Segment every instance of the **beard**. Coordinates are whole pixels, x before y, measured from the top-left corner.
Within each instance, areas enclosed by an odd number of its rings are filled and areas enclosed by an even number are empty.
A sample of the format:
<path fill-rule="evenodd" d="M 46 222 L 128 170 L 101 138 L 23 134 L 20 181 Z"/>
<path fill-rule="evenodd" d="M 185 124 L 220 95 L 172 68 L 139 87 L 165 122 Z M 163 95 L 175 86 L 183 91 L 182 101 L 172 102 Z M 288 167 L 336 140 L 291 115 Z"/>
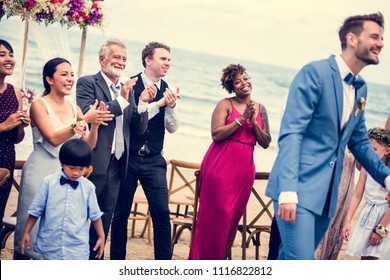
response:
<path fill-rule="evenodd" d="M 359 46 L 357 49 L 356 53 L 356 57 L 367 65 L 377 65 L 379 62 L 379 58 L 377 57 L 370 57 L 371 50 L 367 48 L 363 48 Z"/>
<path fill-rule="evenodd" d="M 124 69 L 119 69 L 114 67 L 116 66 L 109 63 L 106 63 L 108 64 L 104 67 L 103 68 L 103 72 L 108 76 L 109 76 L 116 78 L 120 78 L 124 71 Z"/>

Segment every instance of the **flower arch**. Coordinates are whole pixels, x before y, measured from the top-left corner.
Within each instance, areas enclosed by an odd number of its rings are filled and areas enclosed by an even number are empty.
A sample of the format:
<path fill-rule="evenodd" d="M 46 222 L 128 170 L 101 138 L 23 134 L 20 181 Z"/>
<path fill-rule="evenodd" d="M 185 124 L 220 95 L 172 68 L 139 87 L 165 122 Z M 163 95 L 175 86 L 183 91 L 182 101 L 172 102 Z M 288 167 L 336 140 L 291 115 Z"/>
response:
<path fill-rule="evenodd" d="M 23 50 L 22 63 L 22 75 L 21 88 L 24 88 L 25 74 L 25 69 L 28 38 L 29 21 L 33 21 L 39 23 L 44 23 L 46 26 L 57 22 L 61 24 L 61 26 L 69 28 L 78 26 L 82 31 L 79 62 L 78 76 L 81 76 L 82 72 L 84 57 L 87 30 L 88 26 L 95 26 L 99 28 L 103 28 L 103 21 L 104 19 L 102 3 L 105 0 L 0 0 L 0 21 L 5 17 L 18 16 L 25 22 L 25 26 Z"/>

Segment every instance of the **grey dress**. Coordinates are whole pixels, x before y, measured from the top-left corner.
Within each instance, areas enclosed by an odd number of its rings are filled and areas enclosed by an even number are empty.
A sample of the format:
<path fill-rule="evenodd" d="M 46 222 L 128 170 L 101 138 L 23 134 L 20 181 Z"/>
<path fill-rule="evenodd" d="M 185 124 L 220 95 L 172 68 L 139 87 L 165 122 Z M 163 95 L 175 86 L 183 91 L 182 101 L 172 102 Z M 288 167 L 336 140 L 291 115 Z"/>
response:
<path fill-rule="evenodd" d="M 28 210 L 39 188 L 44 177 L 51 174 L 59 172 L 61 166 L 59 160 L 59 152 L 61 145 L 54 147 L 45 139 L 37 127 L 32 127 L 33 145 L 34 149 L 28 158 L 23 168 L 22 173 L 18 200 L 17 213 L 17 220 L 14 238 L 14 249 L 16 253 L 21 253 L 20 243 L 27 220 L 28 216 Z M 43 101 L 47 108 L 49 117 L 56 131 L 60 130 L 71 125 L 77 119 L 77 106 L 73 103 L 73 108 L 74 118 L 70 124 L 63 124 L 53 113 L 48 103 L 42 98 L 39 99 Z M 25 255 L 34 259 L 42 259 L 41 255 L 33 251 L 37 233 L 39 221 L 38 220 L 30 233 L 30 249 L 25 248 Z M 71 138 L 79 138 L 80 136 L 76 134 Z"/>

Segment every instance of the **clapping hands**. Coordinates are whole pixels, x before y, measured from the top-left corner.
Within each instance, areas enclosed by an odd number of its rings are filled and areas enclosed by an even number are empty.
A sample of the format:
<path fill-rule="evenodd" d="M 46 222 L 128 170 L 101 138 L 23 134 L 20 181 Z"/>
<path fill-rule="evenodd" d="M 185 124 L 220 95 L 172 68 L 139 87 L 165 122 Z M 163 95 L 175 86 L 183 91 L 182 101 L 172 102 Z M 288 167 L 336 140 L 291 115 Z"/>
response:
<path fill-rule="evenodd" d="M 164 98 L 161 98 L 158 102 L 157 100 L 157 105 L 158 107 L 167 106 L 170 108 L 174 108 L 176 105 L 176 100 L 181 99 L 180 90 L 177 86 L 177 88 L 167 88 L 163 95 L 164 95 Z"/>
<path fill-rule="evenodd" d="M 1 123 L 2 129 L 1 127 L 0 131 L 7 131 L 11 130 L 19 125 L 23 127 L 27 127 L 30 123 L 31 120 L 28 114 L 24 111 L 17 111 L 9 116 L 5 121 Z"/>
<path fill-rule="evenodd" d="M 152 83 L 151 83 L 143 90 L 140 96 L 140 100 L 144 102 L 148 102 L 154 98 L 157 92 L 157 90 L 156 86 Z"/>
<path fill-rule="evenodd" d="M 98 107 L 98 100 L 96 99 L 93 105 L 90 105 L 90 108 L 88 112 L 84 115 L 84 119 L 87 123 L 91 123 L 98 126 L 101 125 L 107 126 L 108 124 L 105 122 L 113 120 L 114 116 L 115 115 L 111 114 L 106 104 L 102 101 L 101 100 Z"/>
<path fill-rule="evenodd" d="M 243 112 L 242 116 L 245 120 L 250 119 L 250 120 L 253 125 L 256 121 L 256 106 L 257 108 L 255 101 L 251 100 L 249 100 L 249 101 L 246 105 L 246 107 L 244 113 Z"/>

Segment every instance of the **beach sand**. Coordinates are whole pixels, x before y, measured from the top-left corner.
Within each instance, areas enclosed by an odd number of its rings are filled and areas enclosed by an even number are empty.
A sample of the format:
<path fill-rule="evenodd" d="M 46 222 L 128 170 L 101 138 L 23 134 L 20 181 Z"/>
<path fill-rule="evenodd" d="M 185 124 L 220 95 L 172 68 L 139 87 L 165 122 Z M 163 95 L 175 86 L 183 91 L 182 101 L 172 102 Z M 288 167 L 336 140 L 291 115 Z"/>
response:
<path fill-rule="evenodd" d="M 166 134 L 165 155 L 166 159 L 175 159 L 192 162 L 200 163 L 210 143 L 209 139 L 197 139 L 195 144 L 192 138 L 182 135 L 172 135 Z M 136 221 L 135 233 L 136 237 L 130 239 L 131 226 L 131 222 L 129 221 L 128 233 L 129 237 L 127 245 L 127 260 L 154 260 L 154 255 L 153 243 L 149 244 L 146 234 L 143 238 L 139 237 L 144 225 L 144 221 Z M 184 260 L 188 259 L 190 240 L 190 232 L 186 229 L 181 236 L 178 243 L 174 247 L 173 260 Z M 255 160 L 258 171 L 270 171 L 275 156 L 260 150 L 255 152 Z M 232 248 L 232 259 L 237 260 L 242 259 L 241 234 L 238 232 Z M 11 214 L 16 210 L 18 192 L 13 187 L 6 209 L 6 216 Z M 1 252 L 1 260 L 12 260 L 13 252 L 13 233 L 8 240 L 5 248 Z M 261 233 L 260 259 L 263 260 L 267 258 L 268 250 L 269 234 Z M 248 203 L 247 211 L 249 218 L 259 212 L 260 206 L 252 196 Z M 252 242 L 246 250 L 246 259 L 251 260 L 255 259 L 255 249 Z M 357 259 L 345 255 L 345 247 L 346 243 L 344 243 L 338 259 L 342 260 L 349 259 Z M 109 253 L 110 237 L 108 237 L 105 249 L 105 259 L 109 259 Z M 142 190 L 137 190 L 136 198 L 143 195 Z M 259 184 L 260 191 L 264 192 L 265 187 L 264 184 Z M 188 170 L 185 176 L 193 174 L 193 170 Z M 17 179 L 20 180 L 20 172 L 17 172 Z M 265 201 L 268 201 L 268 197 L 262 196 Z M 264 220 L 265 224 L 271 221 Z M 263 169 L 258 167 L 263 165 Z M 141 209 L 145 206 L 140 205 Z"/>

